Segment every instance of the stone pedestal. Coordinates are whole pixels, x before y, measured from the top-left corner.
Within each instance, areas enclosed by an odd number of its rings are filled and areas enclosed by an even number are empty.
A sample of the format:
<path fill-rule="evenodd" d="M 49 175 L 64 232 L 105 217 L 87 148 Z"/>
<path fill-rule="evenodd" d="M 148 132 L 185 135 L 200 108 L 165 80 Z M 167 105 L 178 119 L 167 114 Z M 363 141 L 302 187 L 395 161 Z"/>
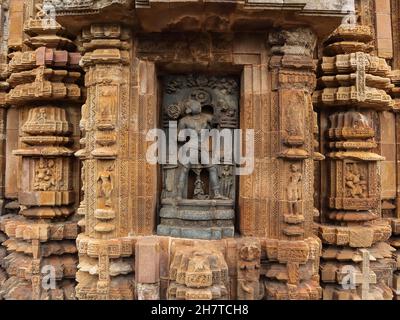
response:
<path fill-rule="evenodd" d="M 235 205 L 232 200 L 198 200 L 192 201 L 186 200 L 182 200 L 177 203 L 173 201 L 163 200 L 163 207 L 160 211 L 161 224 L 156 228 L 159 235 L 181 238 L 203 239 L 216 240 L 233 237 L 234 235 L 234 227 L 235 211 L 231 208 Z"/>

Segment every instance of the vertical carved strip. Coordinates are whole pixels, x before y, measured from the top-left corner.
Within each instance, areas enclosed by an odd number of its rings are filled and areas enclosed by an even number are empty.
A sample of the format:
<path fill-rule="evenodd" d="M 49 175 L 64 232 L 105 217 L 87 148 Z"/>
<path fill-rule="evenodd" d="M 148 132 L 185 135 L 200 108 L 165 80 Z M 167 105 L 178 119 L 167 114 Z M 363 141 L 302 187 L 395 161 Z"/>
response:
<path fill-rule="evenodd" d="M 255 222 L 255 202 L 253 198 L 254 192 L 254 184 L 255 174 L 251 175 L 245 175 L 240 177 L 239 205 L 241 214 L 240 217 L 240 231 L 243 236 L 254 236 L 256 227 Z M 253 69 L 251 65 L 245 65 L 243 70 L 241 100 L 242 98 L 242 109 L 240 113 L 240 121 L 243 132 L 247 129 L 254 129 L 253 98 Z"/>
<path fill-rule="evenodd" d="M 7 9 L 6 11 L 7 2 L 3 2 L 0 6 L 0 80 L 2 81 L 0 86 L 0 293 L 2 290 L 2 286 L 5 282 L 8 276 L 4 268 L 4 259 L 7 254 L 6 248 L 1 245 L 7 238 L 6 234 L 1 229 L 1 225 L 4 218 L 1 217 L 4 213 L 5 199 L 5 189 L 6 149 L 6 121 L 7 113 L 6 92 L 8 86 L 5 81 L 7 72 L 8 63 L 7 59 L 8 47 L 8 39 L 9 35 L 8 22 L 9 15 Z"/>
<path fill-rule="evenodd" d="M 131 39 L 130 32 L 118 24 L 94 24 L 82 31 L 83 46 L 85 54 L 81 62 L 86 72 L 85 83 L 88 95 L 86 103 L 82 109 L 81 126 L 84 132 L 83 140 L 85 148 L 75 154 L 84 161 L 84 175 L 83 186 L 85 199 L 81 208 L 85 217 L 85 232 L 79 235 L 77 242 L 80 255 L 80 268 L 77 277 L 79 283 L 76 289 L 78 299 L 133 299 L 133 279 L 131 262 L 124 258 L 132 256 L 132 239 L 124 238 L 128 236 L 131 229 L 129 211 L 129 170 L 132 159 L 129 142 L 130 120 L 130 94 L 131 72 L 130 59 Z M 98 273 L 94 275 L 89 274 L 89 268 L 98 262 Z M 110 270 L 114 264 L 118 266 L 111 275 Z"/>
<path fill-rule="evenodd" d="M 308 28 L 298 28 L 273 32 L 269 36 L 269 42 L 273 55 L 270 60 L 271 86 L 272 90 L 271 103 L 272 126 L 271 130 L 272 162 L 275 174 L 272 178 L 271 218 L 270 223 L 274 227 L 271 231 L 270 238 L 265 243 L 265 250 L 271 263 L 271 270 L 285 270 L 288 279 L 283 281 L 272 272 L 265 279 L 266 297 L 276 299 L 321 299 L 321 289 L 319 285 L 318 268 L 320 249 L 320 242 L 313 234 L 313 228 L 314 208 L 313 204 L 314 178 L 314 116 L 311 100 L 311 96 L 316 84 L 313 56 L 316 40 L 314 33 Z M 311 265 L 313 271 L 311 277 L 304 277 L 299 270 L 306 264 Z"/>
<path fill-rule="evenodd" d="M 131 192 L 131 201 L 133 204 L 133 221 L 132 230 L 135 235 L 151 235 L 154 230 L 156 222 L 157 184 L 157 166 L 148 164 L 146 159 L 147 147 L 150 142 L 146 142 L 146 136 L 148 131 L 158 127 L 157 118 L 157 82 L 155 66 L 153 62 L 139 61 L 136 69 L 137 87 L 133 88 L 132 98 L 134 102 L 134 106 L 131 110 L 131 117 L 135 122 L 134 128 L 131 131 L 130 140 L 135 148 L 136 152 L 131 174 L 132 187 Z"/>
<path fill-rule="evenodd" d="M 6 244 L 10 254 L 4 259 L 11 286 L 6 283 L 3 294 L 6 299 L 74 299 L 74 281 L 68 280 L 75 277 L 77 259 L 74 241 L 77 235 L 78 226 L 72 218 L 78 198 L 76 191 L 77 177 L 73 177 L 72 173 L 74 166 L 73 150 L 78 143 L 76 121 L 79 117 L 75 108 L 81 96 L 80 88 L 76 83 L 81 75 L 78 64 L 81 55 L 71 52 L 76 48 L 71 40 L 62 36 L 63 28 L 44 12 L 41 5 L 36 6 L 38 13 L 36 17 L 27 19 L 23 27 L 21 21 L 28 10 L 33 10 L 31 3 L 17 3 L 12 14 L 14 23 L 19 23 L 9 40 L 9 47 L 20 50 L 12 54 L 8 67 L 8 83 L 11 89 L 5 98 L 6 103 L 17 106 L 9 115 L 9 128 L 17 130 L 14 116 L 19 118 L 18 148 L 13 150 L 13 154 L 21 159 L 21 173 L 16 177 L 14 172 L 9 173 L 17 183 L 18 197 L 18 204 L 12 208 L 21 206 L 19 215 L 9 216 L 2 221 L 2 229 L 10 239 Z M 44 272 L 51 272 L 58 275 L 55 288 L 43 286 L 42 280 Z M 20 34 L 22 26 L 28 35 L 22 47 L 22 38 Z M 10 140 L 17 135 L 9 135 Z M 63 103 L 68 100 L 68 107 Z M 13 196 L 14 190 L 9 194 Z"/>

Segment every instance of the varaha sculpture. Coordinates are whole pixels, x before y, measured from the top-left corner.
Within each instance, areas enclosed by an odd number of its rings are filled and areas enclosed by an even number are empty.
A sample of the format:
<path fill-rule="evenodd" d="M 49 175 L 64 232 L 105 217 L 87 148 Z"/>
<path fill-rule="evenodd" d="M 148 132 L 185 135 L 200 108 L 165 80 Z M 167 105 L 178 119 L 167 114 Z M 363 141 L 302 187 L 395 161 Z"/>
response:
<path fill-rule="evenodd" d="M 271 1 L 255 0 L 79 0 L 0 0 L 0 299 L 64 300 L 75 299 L 176 300 L 255 300 L 294 299 L 317 300 L 400 300 L 400 144 L 400 3 L 396 0 Z M 210 136 L 203 140 L 205 130 L 223 138 L 218 145 Z M 217 161 L 212 161 L 215 150 L 224 156 Z M 156 162 L 148 158 L 157 154 Z M 156 131 L 156 140 L 149 138 Z"/>

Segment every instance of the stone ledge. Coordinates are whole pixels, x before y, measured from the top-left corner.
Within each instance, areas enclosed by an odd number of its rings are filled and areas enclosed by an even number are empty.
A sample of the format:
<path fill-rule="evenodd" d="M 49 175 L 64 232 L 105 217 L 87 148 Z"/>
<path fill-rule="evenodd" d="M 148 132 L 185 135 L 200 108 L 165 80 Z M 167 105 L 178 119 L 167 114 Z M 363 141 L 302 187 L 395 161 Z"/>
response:
<path fill-rule="evenodd" d="M 388 223 L 383 222 L 381 223 L 377 224 L 372 223 L 368 225 L 364 226 L 345 227 L 337 226 L 319 225 L 319 235 L 323 242 L 329 244 L 341 246 L 345 246 L 348 245 L 353 248 L 363 248 L 370 247 L 374 244 L 378 242 L 386 241 L 390 238 L 392 229 Z"/>

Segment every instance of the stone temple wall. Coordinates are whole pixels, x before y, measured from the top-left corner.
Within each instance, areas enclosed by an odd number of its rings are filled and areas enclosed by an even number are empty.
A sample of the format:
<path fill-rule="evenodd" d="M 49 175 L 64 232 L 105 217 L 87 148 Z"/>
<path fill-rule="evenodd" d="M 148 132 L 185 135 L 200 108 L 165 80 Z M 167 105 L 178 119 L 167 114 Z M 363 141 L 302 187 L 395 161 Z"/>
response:
<path fill-rule="evenodd" d="M 75 1 L 7 0 L 0 4 L 0 299 L 119 299 L 158 300 L 228 299 L 232 300 L 293 299 L 319 300 L 396 299 L 400 296 L 399 215 L 398 119 L 400 76 L 399 44 L 400 8 L 397 0 L 278 1 L 248 0 L 171 1 L 155 0 L 87 0 Z M 154 142 L 147 138 L 153 128 L 167 134 L 164 142 L 173 156 L 174 130 L 212 128 L 219 133 L 254 133 L 242 146 L 251 152 L 250 173 L 238 175 L 243 167 L 228 158 L 221 164 L 152 163 L 148 157 Z"/>

